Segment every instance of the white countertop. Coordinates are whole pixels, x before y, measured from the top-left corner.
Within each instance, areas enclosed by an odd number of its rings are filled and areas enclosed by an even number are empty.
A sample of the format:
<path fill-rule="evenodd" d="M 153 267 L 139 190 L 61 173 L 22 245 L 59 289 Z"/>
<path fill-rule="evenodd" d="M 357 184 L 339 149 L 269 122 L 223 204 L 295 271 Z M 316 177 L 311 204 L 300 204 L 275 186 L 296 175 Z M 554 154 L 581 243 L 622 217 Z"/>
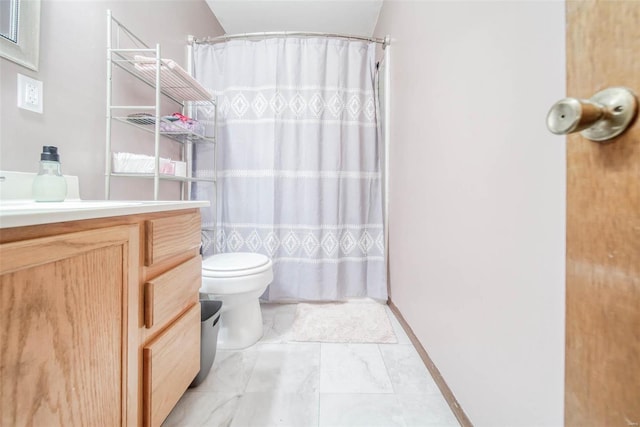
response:
<path fill-rule="evenodd" d="M 0 201 L 0 228 L 7 228 L 81 220 L 166 211 L 206 207 L 211 204 L 207 201 L 88 201 L 75 199 L 62 202 L 5 201 Z"/>

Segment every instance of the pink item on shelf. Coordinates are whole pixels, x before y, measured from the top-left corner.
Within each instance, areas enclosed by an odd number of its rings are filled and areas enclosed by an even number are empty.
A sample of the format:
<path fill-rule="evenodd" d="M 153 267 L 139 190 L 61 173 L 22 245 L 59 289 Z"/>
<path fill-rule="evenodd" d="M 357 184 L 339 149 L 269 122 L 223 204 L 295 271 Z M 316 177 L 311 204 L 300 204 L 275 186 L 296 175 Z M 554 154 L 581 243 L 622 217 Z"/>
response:
<path fill-rule="evenodd" d="M 170 175 L 175 175 L 175 165 L 172 161 L 164 163 L 164 162 L 160 164 L 160 172 L 161 174 Z"/>
<path fill-rule="evenodd" d="M 204 135 L 204 125 L 195 120 L 189 118 L 180 114 L 179 120 L 170 122 L 163 120 L 160 123 L 160 132 L 181 133 L 185 133 L 189 132 L 194 133 L 200 135 Z M 178 117 L 175 115 L 180 113 L 174 113 L 173 116 Z"/>

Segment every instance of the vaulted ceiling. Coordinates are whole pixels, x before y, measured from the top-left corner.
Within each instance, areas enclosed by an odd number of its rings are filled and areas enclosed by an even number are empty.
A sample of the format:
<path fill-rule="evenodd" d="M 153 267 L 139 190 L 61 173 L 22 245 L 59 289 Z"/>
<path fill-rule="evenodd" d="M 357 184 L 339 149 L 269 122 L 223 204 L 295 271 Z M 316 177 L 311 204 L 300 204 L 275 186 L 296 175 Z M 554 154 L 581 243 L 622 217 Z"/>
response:
<path fill-rule="evenodd" d="M 266 0 L 205 0 L 215 15 L 227 34 L 280 31 L 303 31 L 332 33 L 367 36 L 372 37 L 383 0 L 282 0 L 278 1 Z"/>

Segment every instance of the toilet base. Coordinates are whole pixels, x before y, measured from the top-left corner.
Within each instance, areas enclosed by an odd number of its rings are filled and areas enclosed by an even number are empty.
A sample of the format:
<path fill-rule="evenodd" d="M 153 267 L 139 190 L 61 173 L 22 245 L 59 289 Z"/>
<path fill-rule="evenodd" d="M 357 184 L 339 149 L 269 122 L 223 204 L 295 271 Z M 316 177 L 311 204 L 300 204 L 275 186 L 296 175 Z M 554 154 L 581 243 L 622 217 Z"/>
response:
<path fill-rule="evenodd" d="M 247 348 L 259 341 L 263 334 L 263 326 L 259 300 L 255 298 L 241 304 L 235 304 L 231 307 L 225 310 L 224 299 L 222 297 L 223 303 L 220 320 L 220 327 L 217 345 L 219 349 L 235 350 Z"/>
<path fill-rule="evenodd" d="M 260 308 L 259 298 L 265 291 L 273 279 L 272 262 L 265 255 L 241 253 L 227 253 L 214 255 L 203 261 L 202 283 L 200 292 L 208 295 L 209 299 L 222 301 L 220 321 L 220 327 L 217 344 L 219 349 L 244 349 L 258 342 L 262 336 L 263 332 L 262 316 Z"/>

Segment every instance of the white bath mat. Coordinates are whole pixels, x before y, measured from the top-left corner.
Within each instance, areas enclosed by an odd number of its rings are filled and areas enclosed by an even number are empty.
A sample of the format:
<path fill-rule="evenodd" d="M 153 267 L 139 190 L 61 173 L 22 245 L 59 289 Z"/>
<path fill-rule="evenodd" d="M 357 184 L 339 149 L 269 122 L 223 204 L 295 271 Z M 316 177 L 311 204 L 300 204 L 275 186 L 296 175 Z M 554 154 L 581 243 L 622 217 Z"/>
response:
<path fill-rule="evenodd" d="M 328 342 L 341 343 L 396 343 L 397 340 L 387 314 L 383 305 L 375 302 L 347 302 L 345 303 L 302 303 L 298 304 L 291 332 L 291 340 L 298 341 Z"/>

